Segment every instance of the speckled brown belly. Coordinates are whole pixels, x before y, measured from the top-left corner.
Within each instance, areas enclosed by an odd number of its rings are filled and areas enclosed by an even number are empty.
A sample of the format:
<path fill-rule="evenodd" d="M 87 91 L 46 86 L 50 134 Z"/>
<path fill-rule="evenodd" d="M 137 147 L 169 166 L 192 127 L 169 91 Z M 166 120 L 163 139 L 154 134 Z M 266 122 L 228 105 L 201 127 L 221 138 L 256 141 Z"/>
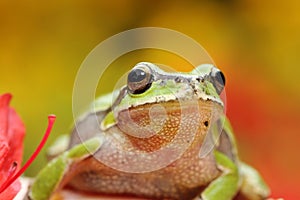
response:
<path fill-rule="evenodd" d="M 201 192 L 202 189 L 212 180 L 217 177 L 220 173 L 216 167 L 215 162 L 212 156 L 207 156 L 204 160 L 194 159 L 184 156 L 184 157 L 165 168 L 156 171 L 145 173 L 128 173 L 117 171 L 104 165 L 98 161 L 92 158 L 87 159 L 76 166 L 76 170 L 82 170 L 82 172 L 75 176 L 70 183 L 73 188 L 84 191 L 101 193 L 106 194 L 137 196 L 153 199 L 184 199 L 186 200 L 191 199 Z"/>

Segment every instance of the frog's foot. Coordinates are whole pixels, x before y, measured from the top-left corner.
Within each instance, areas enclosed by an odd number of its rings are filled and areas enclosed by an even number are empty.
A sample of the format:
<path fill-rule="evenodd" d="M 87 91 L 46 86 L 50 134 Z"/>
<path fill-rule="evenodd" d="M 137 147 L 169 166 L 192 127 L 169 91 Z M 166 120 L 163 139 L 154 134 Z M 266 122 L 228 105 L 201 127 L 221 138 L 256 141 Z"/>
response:
<path fill-rule="evenodd" d="M 242 180 L 241 190 L 241 194 L 247 198 L 247 199 L 256 200 L 267 199 L 270 193 L 270 191 L 268 187 L 260 175 L 255 169 L 248 165 L 244 163 L 240 163 L 241 168 Z"/>
<path fill-rule="evenodd" d="M 31 187 L 31 190 L 29 195 L 31 200 L 47 200 L 58 190 L 64 186 L 65 180 L 70 176 L 66 176 L 66 175 L 71 165 L 86 158 L 92 154 L 93 154 L 100 148 L 103 143 L 103 138 L 96 137 L 86 141 L 81 144 L 75 146 L 71 149 L 65 152 L 59 156 L 55 158 L 44 168 L 40 172 L 37 176 L 35 181 Z"/>
<path fill-rule="evenodd" d="M 203 191 L 198 199 L 205 200 L 228 200 L 233 199 L 237 192 L 238 188 L 239 175 L 237 166 L 225 155 L 224 154 L 217 151 L 215 153 L 215 157 L 219 168 L 222 172 L 222 175 L 217 178 L 209 184 L 207 188 Z"/>

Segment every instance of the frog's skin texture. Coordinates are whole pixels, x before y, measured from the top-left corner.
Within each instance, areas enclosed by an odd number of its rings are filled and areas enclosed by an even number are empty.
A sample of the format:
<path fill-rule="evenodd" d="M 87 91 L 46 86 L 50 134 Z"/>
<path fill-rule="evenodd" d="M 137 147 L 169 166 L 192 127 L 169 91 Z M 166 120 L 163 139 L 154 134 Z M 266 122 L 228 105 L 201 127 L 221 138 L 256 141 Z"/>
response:
<path fill-rule="evenodd" d="M 234 136 L 228 120 L 223 114 L 223 103 L 219 96 L 225 84 L 224 75 L 211 64 L 202 65 L 189 73 L 167 73 L 150 63 L 143 62 L 136 65 L 128 75 L 128 82 L 126 86 L 120 89 L 118 96 L 112 101 L 112 94 L 101 97 L 95 101 L 91 110 L 79 118 L 72 132 L 67 151 L 56 157 L 41 171 L 32 187 L 30 197 L 35 200 L 49 199 L 53 195 L 67 185 L 75 190 L 103 194 L 135 196 L 152 199 L 163 199 L 186 200 L 192 199 L 213 200 L 225 200 L 234 199 L 237 194 L 245 199 L 265 199 L 269 194 L 268 188 L 256 170 L 240 161 L 238 157 Z M 176 153 L 178 157 L 165 165 L 151 170 L 150 165 L 157 160 L 166 160 L 172 157 Z M 152 153 L 171 146 L 171 150 L 157 158 Z M 213 142 L 210 148 L 202 154 L 201 147 L 205 146 L 207 140 Z M 82 151 L 76 156 L 69 156 L 85 146 L 91 151 Z M 132 152 L 134 156 L 129 157 L 121 152 Z M 142 161 L 140 154 L 151 155 Z M 164 109 L 152 109 L 157 105 Z M 46 182 L 51 182 L 50 186 L 45 185 Z M 91 145 L 93 140 L 98 141 Z M 137 172 L 129 171 L 133 169 Z"/>

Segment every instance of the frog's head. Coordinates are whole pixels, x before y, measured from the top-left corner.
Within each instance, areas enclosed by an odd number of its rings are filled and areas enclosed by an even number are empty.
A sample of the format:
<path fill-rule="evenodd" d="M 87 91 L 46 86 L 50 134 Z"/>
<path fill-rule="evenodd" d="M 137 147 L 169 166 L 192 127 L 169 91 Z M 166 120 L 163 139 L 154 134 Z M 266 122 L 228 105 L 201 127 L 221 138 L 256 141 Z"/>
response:
<path fill-rule="evenodd" d="M 195 99 L 209 100 L 214 101 L 222 105 L 223 104 L 219 96 L 223 89 L 225 84 L 225 78 L 222 72 L 217 68 L 211 64 L 204 64 L 199 66 L 192 71 L 187 73 L 169 73 L 164 71 L 152 63 L 142 62 L 136 65 L 129 73 L 127 79 L 127 85 L 121 100 L 118 104 L 118 110 L 128 109 L 127 108 L 140 106 L 146 104 L 159 103 L 171 101 L 185 101 Z"/>
<path fill-rule="evenodd" d="M 115 121 L 121 131 L 128 135 L 143 149 L 147 151 L 156 149 L 171 142 L 180 130 L 188 131 L 182 135 L 194 135 L 198 134 L 204 136 L 208 127 L 217 113 L 222 111 L 223 104 L 219 95 L 223 90 L 225 82 L 224 76 L 220 70 L 210 64 L 201 65 L 188 73 L 169 73 L 164 71 L 152 63 L 142 62 L 136 65 L 129 73 L 127 79 L 127 84 L 121 91 L 119 96 L 113 106 L 113 113 Z"/>

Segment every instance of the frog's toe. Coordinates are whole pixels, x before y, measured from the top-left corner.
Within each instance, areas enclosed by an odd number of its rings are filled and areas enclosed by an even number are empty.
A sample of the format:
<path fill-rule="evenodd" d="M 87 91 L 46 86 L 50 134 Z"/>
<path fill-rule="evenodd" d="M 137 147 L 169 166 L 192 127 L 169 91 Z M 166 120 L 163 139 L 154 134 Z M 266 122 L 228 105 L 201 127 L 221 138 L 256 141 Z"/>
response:
<path fill-rule="evenodd" d="M 202 198 L 198 196 L 193 199 L 194 200 L 202 200 Z"/>
<path fill-rule="evenodd" d="M 267 185 L 264 181 L 260 175 L 255 169 L 248 165 L 244 163 L 241 163 L 241 169 L 243 180 L 241 188 L 241 193 L 246 197 L 249 199 L 265 199 L 269 196 L 270 192 L 270 190 Z"/>

